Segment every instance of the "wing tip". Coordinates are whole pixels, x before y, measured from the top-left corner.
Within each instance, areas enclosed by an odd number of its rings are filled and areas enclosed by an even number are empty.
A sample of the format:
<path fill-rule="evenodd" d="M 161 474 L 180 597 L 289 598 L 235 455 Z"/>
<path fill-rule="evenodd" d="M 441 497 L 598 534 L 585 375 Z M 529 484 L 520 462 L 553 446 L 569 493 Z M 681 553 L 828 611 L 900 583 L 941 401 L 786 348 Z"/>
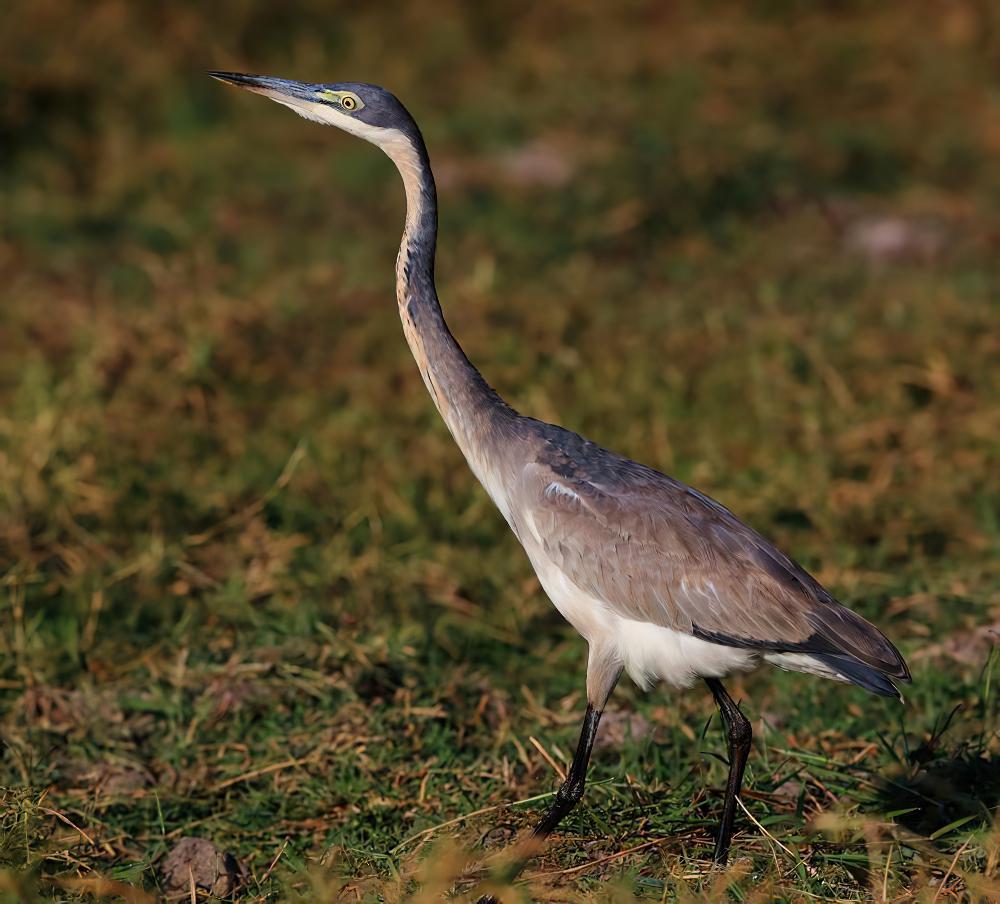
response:
<path fill-rule="evenodd" d="M 911 680 L 907 670 L 905 677 L 884 671 L 861 662 L 851 656 L 831 654 L 810 654 L 816 659 L 835 672 L 845 680 L 875 695 L 887 697 L 894 697 L 905 703 L 903 696 L 890 677 L 907 682 Z"/>
<path fill-rule="evenodd" d="M 912 680 L 908 667 L 901 653 L 881 630 L 854 611 L 834 601 L 833 605 L 812 610 L 808 617 L 816 632 L 816 637 L 826 642 L 828 648 L 819 652 L 849 659 L 886 676 L 908 683 Z"/>

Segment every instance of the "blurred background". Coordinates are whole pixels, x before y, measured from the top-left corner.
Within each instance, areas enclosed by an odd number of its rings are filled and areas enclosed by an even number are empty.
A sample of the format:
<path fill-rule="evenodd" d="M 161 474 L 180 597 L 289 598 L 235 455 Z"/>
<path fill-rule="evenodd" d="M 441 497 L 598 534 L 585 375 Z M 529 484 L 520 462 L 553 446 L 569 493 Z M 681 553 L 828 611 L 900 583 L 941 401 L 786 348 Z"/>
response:
<path fill-rule="evenodd" d="M 393 301 L 393 267 L 404 207 L 396 170 L 376 149 L 207 79 L 212 67 L 314 81 L 372 81 L 394 90 L 422 125 L 438 179 L 441 213 L 438 283 L 450 326 L 487 379 L 520 411 L 557 422 L 700 487 L 753 523 L 901 644 L 916 677 L 905 711 L 822 681 L 770 672 L 737 682 L 767 754 L 750 775 L 757 816 L 811 865 L 787 876 L 758 832 L 737 841 L 778 888 L 808 881 L 816 898 L 855 888 L 874 857 L 857 824 L 832 840 L 800 833 L 816 813 L 876 814 L 902 853 L 885 875 L 902 890 L 966 843 L 948 882 L 964 882 L 989 859 L 984 845 L 998 793 L 989 651 L 1000 614 L 1000 370 L 1000 9 L 985 0 L 891 4 L 762 0 L 741 4 L 625 2 L 128 3 L 37 0 L 10 5 L 0 37 L 0 688 L 3 800 L 0 860 L 17 875 L 90 881 L 97 874 L 168 892 L 176 841 L 197 834 L 243 864 L 243 887 L 264 900 L 303 891 L 311 868 L 361 895 L 402 895 L 433 833 L 399 844 L 451 818 L 465 841 L 507 836 L 531 820 L 531 806 L 499 806 L 549 790 L 556 778 L 530 737 L 558 764 L 572 748 L 583 695 L 584 647 L 542 596 L 528 564 L 441 425 L 403 341 Z M 623 684 L 595 772 L 600 784 L 545 861 L 555 872 L 658 836 L 682 833 L 684 857 L 706 857 L 717 800 L 696 790 L 724 773 L 706 751 L 724 746 L 701 693 L 639 695 Z M 666 895 L 680 842 L 550 880 L 580 893 L 607 874 Z M 823 751 L 853 773 L 794 758 L 792 750 Z"/>

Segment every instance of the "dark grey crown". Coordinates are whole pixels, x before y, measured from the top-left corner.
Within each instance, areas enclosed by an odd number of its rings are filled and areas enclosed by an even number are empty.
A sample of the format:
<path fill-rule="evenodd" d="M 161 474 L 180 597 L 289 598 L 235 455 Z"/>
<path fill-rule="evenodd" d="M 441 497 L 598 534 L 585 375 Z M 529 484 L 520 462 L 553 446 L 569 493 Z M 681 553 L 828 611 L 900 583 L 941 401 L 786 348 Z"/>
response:
<path fill-rule="evenodd" d="M 363 108 L 349 115 L 373 126 L 398 129 L 408 135 L 420 135 L 419 130 L 413 118 L 403 105 L 392 93 L 377 85 L 365 83 L 333 83 L 314 86 L 317 91 L 329 91 L 334 92 L 351 91 L 363 100 Z"/>

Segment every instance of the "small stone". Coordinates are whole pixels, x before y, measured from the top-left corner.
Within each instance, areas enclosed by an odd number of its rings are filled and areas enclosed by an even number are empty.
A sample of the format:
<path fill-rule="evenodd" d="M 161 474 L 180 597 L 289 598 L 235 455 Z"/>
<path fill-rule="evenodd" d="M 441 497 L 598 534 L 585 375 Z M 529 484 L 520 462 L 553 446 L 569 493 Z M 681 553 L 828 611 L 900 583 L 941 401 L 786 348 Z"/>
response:
<path fill-rule="evenodd" d="M 844 243 L 848 250 L 872 263 L 881 263 L 912 260 L 929 261 L 936 259 L 947 245 L 948 235 L 943 225 L 933 220 L 891 215 L 863 217 L 850 224 L 845 232 Z"/>
<path fill-rule="evenodd" d="M 155 784 L 155 780 L 152 774 L 142 766 L 136 766 L 117 763 L 105 762 L 98 765 L 96 769 L 92 771 L 91 777 L 98 794 L 107 796 L 126 795 L 140 791 Z"/>
<path fill-rule="evenodd" d="M 608 748 L 619 748 L 627 738 L 631 737 L 635 741 L 639 741 L 651 734 L 652 727 L 648 720 L 640 714 L 626 711 L 613 710 L 607 712 L 602 716 L 594 746 L 596 751 Z"/>
<path fill-rule="evenodd" d="M 772 795 L 777 799 L 787 804 L 795 804 L 802 794 L 803 780 L 798 778 L 786 780 L 772 790 Z"/>
<path fill-rule="evenodd" d="M 162 867 L 165 891 L 170 895 L 189 894 L 192 878 L 196 889 L 200 889 L 216 897 L 232 897 L 245 885 L 247 876 L 245 868 L 232 854 L 220 851 L 214 844 L 206 839 L 185 836 L 179 840 L 164 860 Z"/>
<path fill-rule="evenodd" d="M 516 834 L 513 828 L 506 826 L 498 826 L 487 831 L 481 840 L 482 847 L 486 849 L 492 849 L 501 848 L 509 844 Z"/>

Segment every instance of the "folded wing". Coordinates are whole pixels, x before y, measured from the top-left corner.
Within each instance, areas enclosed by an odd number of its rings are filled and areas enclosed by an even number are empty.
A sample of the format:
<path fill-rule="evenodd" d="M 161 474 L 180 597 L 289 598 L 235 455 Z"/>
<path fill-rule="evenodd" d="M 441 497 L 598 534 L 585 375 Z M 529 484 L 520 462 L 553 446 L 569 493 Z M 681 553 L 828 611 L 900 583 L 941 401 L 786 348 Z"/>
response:
<path fill-rule="evenodd" d="M 869 622 L 840 604 L 805 570 L 717 502 L 678 481 L 598 447 L 569 432 L 552 427 L 537 456 L 521 475 L 520 499 L 547 556 L 575 584 L 625 618 L 648 622 L 721 644 L 775 653 L 809 654 L 843 677 L 877 693 L 896 693 L 884 676 L 910 680 L 904 660 L 888 639 Z"/>

